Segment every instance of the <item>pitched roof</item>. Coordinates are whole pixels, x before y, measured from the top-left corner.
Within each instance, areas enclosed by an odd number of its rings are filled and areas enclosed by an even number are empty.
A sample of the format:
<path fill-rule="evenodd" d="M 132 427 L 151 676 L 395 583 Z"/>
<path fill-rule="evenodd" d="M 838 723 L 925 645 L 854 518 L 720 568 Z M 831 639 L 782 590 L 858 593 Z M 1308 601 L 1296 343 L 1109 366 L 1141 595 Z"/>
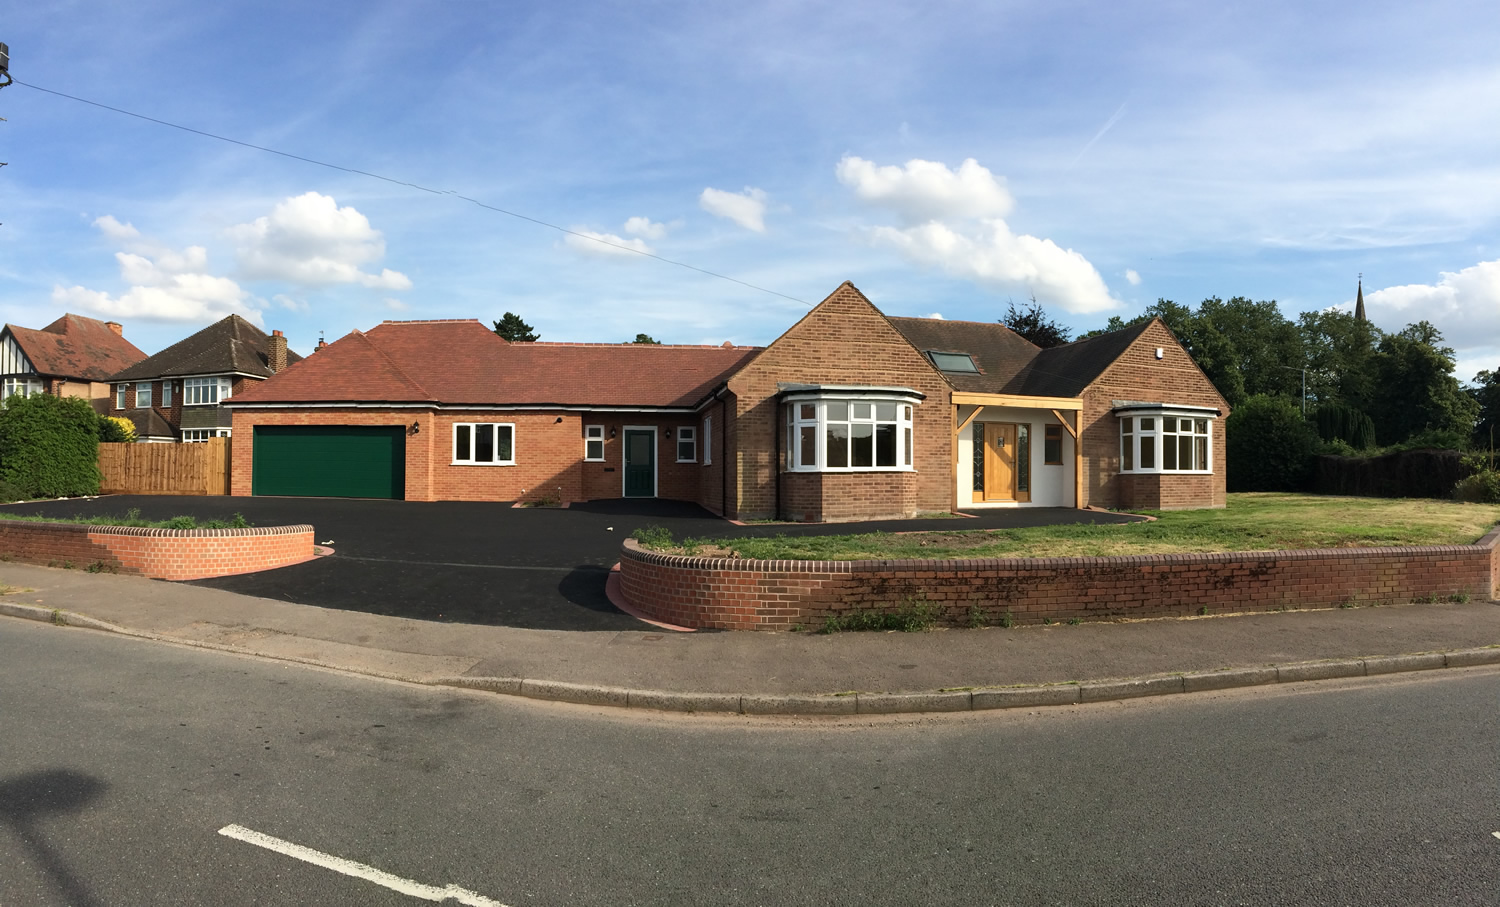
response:
<path fill-rule="evenodd" d="M 1130 347 L 1155 319 L 1151 319 L 1125 328 L 1055 347 L 1044 349 L 1008 383 L 1005 393 L 1033 396 L 1077 397 Z"/>
<path fill-rule="evenodd" d="M 256 326 L 239 315 L 230 315 L 151 356 L 113 374 L 111 381 L 147 380 L 167 376 L 238 373 L 267 378 L 272 374 L 267 358 L 268 336 Z M 303 358 L 288 350 L 288 364 L 293 363 Z"/>
<path fill-rule="evenodd" d="M 902 317 L 887 318 L 918 350 L 969 354 L 981 371 L 977 373 L 942 371 L 943 377 L 958 391 L 1050 397 L 1076 397 L 1106 370 L 1149 325 L 1150 321 L 1060 346 L 1042 350 L 1001 324 Z"/>
<path fill-rule="evenodd" d="M 105 382 L 115 373 L 145 358 L 145 354 L 103 321 L 72 314 L 66 314 L 40 330 L 8 325 L 4 326 L 25 354 L 38 374 Z"/>
<path fill-rule="evenodd" d="M 178 432 L 166 419 L 158 409 L 154 407 L 142 409 L 135 409 L 123 412 L 122 417 L 130 420 L 135 427 L 137 439 L 154 438 L 178 438 Z"/>
<path fill-rule="evenodd" d="M 1005 385 L 1038 354 L 1039 348 L 1002 324 L 996 323 L 888 316 L 887 320 L 921 352 L 967 353 L 981 371 L 974 373 L 942 371 L 943 377 L 957 390 L 969 392 L 1000 393 Z"/>
<path fill-rule="evenodd" d="M 234 398 L 234 403 L 300 402 L 424 402 L 451 405 L 516 405 L 685 407 L 694 405 L 759 352 L 759 348 L 630 344 L 508 343 L 477 320 L 385 322 L 367 332 L 356 331 Z"/>

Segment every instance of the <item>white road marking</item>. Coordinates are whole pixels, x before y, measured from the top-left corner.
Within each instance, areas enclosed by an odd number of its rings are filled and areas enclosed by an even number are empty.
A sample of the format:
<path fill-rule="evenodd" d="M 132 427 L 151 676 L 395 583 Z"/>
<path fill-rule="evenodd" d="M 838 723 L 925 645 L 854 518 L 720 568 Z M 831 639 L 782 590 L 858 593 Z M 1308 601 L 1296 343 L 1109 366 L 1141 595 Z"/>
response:
<path fill-rule="evenodd" d="M 232 824 L 219 829 L 219 834 L 349 876 L 371 882 L 406 895 L 434 902 L 450 900 L 471 907 L 507 907 L 503 903 L 451 884 L 444 887 L 429 886 L 388 873 L 363 864 L 333 856 L 236 825 Z"/>
<path fill-rule="evenodd" d="M 1492 832 L 1492 835 L 1498 839 L 1500 839 L 1500 831 L 1495 831 L 1497 832 Z"/>

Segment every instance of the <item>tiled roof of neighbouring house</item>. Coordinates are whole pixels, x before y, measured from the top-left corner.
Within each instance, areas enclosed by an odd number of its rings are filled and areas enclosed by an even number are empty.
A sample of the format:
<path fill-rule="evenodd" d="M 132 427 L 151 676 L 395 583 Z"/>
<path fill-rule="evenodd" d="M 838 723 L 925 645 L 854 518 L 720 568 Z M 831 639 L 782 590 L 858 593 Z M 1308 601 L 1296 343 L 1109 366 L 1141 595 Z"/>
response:
<path fill-rule="evenodd" d="M 116 332 L 105 322 L 73 314 L 66 314 L 41 330 L 5 325 L 38 374 L 103 382 L 116 372 L 144 359 L 146 354 Z"/>
<path fill-rule="evenodd" d="M 153 355 L 112 375 L 109 380 L 118 381 L 147 380 L 170 376 L 240 373 L 260 377 L 269 377 L 272 373 L 267 360 L 268 335 L 239 315 L 230 315 Z M 299 361 L 302 357 L 288 350 L 288 364 Z"/>
<path fill-rule="evenodd" d="M 268 380 L 237 395 L 231 403 L 308 402 L 423 402 L 450 405 L 541 405 L 619 407 L 682 407 L 695 405 L 760 351 L 753 347 L 632 344 L 508 343 L 476 319 L 451 321 L 385 322 L 367 332 L 355 331 Z"/>
<path fill-rule="evenodd" d="M 1149 321 L 1080 341 L 1042 350 L 1001 324 L 902 317 L 887 318 L 920 352 L 968 353 L 980 371 L 974 372 L 941 371 L 944 377 L 957 391 L 1055 397 L 1076 397 L 1108 368 L 1145 330 Z"/>

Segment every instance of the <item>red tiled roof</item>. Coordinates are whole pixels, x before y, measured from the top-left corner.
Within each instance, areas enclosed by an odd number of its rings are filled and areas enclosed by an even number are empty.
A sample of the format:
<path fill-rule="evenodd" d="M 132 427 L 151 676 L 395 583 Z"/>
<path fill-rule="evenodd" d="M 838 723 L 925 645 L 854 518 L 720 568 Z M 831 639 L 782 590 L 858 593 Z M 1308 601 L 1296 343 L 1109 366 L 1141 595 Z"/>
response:
<path fill-rule="evenodd" d="M 694 405 L 759 352 L 759 348 L 625 344 L 508 343 L 477 320 L 385 322 L 366 333 L 356 331 L 236 397 L 233 402 L 434 402 L 442 404 L 678 407 Z"/>
<path fill-rule="evenodd" d="M 105 382 L 114 374 L 146 358 L 146 354 L 115 332 L 103 321 L 72 314 L 66 314 L 40 330 L 8 325 L 4 326 L 25 354 L 38 374 Z"/>

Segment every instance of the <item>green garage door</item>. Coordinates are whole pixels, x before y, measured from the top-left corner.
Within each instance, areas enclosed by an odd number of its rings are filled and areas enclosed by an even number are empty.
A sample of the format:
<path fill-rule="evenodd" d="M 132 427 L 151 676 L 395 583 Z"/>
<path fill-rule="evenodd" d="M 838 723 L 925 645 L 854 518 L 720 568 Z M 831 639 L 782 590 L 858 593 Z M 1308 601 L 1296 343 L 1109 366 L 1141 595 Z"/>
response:
<path fill-rule="evenodd" d="M 257 495 L 380 498 L 404 499 L 405 431 L 404 426 L 278 426 L 264 425 L 253 428 L 252 494 Z"/>

